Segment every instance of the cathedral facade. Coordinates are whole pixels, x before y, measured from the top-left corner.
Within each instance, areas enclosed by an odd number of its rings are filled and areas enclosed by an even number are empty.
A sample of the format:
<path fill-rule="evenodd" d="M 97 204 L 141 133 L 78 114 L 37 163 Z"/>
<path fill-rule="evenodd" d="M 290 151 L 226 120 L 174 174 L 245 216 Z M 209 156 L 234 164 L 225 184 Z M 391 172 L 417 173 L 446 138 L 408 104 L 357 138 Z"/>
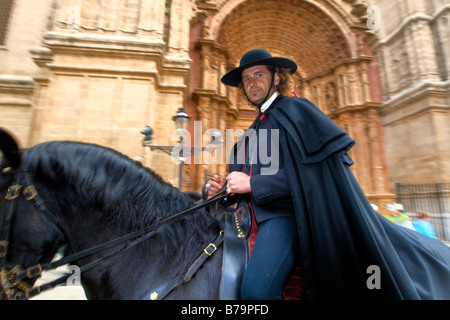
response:
<path fill-rule="evenodd" d="M 12 130 L 24 148 L 48 140 L 75 140 L 108 146 L 139 160 L 176 186 L 182 178 L 183 190 L 198 191 L 207 174 L 226 176 L 226 155 L 231 145 L 226 132 L 232 132 L 233 139 L 250 125 L 256 114 L 254 107 L 248 105 L 237 90 L 223 85 L 219 77 L 239 64 L 241 55 L 250 49 L 265 48 L 275 56 L 288 57 L 300 66 L 294 75 L 295 93 L 312 101 L 357 142 L 349 154 L 355 162 L 352 170 L 368 198 L 379 205 L 394 201 L 393 182 L 441 182 L 450 180 L 450 98 L 449 83 L 450 61 L 450 5 L 448 0 L 154 0 L 3 0 L 0 4 L 0 126 Z M 170 146 L 178 144 L 173 117 L 181 107 L 189 114 L 188 139 L 184 139 L 184 146 L 208 146 L 208 132 L 215 128 L 222 133 L 222 151 L 217 147 L 186 158 L 182 170 L 177 162 L 163 152 L 143 147 L 141 130 L 148 124 L 153 130 L 153 145 Z"/>

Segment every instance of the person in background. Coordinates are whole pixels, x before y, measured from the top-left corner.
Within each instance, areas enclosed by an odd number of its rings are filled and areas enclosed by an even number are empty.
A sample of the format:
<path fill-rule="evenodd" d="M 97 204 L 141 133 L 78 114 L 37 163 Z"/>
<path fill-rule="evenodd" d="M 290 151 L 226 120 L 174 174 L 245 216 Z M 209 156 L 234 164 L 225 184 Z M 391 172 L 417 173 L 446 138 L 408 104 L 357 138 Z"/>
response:
<path fill-rule="evenodd" d="M 412 223 L 416 231 L 428 237 L 435 239 L 437 239 L 434 228 L 433 227 L 429 221 L 428 214 L 426 211 L 418 211 L 417 213 L 419 214 L 419 218 L 415 219 Z"/>
<path fill-rule="evenodd" d="M 396 203 L 392 203 L 394 204 L 386 204 L 386 208 L 387 208 L 389 212 L 385 217 L 392 222 L 412 230 L 415 230 L 410 217 L 404 213 L 404 209 L 402 204 Z"/>
<path fill-rule="evenodd" d="M 371 203 L 371 205 L 375 212 L 379 213 L 379 209 L 378 205 Z"/>

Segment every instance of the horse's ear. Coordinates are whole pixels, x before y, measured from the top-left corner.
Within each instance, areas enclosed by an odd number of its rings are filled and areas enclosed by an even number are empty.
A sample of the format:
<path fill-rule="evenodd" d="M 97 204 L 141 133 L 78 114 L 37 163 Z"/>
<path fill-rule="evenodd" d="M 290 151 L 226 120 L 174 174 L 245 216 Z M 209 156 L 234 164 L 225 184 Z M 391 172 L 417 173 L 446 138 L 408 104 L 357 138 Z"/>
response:
<path fill-rule="evenodd" d="M 3 154 L 4 158 L 6 162 L 2 167 L 7 167 L 9 166 L 14 168 L 21 166 L 21 158 L 20 151 L 16 142 L 12 135 L 8 132 L 2 128 L 0 128 L 0 149 Z"/>

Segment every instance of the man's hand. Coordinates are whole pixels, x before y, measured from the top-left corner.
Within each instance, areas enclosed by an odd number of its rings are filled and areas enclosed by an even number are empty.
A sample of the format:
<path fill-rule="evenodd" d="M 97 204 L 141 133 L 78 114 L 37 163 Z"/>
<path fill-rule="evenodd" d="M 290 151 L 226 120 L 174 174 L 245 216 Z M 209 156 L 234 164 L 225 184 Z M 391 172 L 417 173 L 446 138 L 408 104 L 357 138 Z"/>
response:
<path fill-rule="evenodd" d="M 224 180 L 219 177 L 218 175 L 214 175 L 213 179 L 208 180 L 208 181 L 205 186 L 205 189 L 207 193 L 207 197 L 208 199 L 214 196 L 220 191 L 224 184 Z"/>
<path fill-rule="evenodd" d="M 227 193 L 231 193 L 232 195 L 238 193 L 238 194 L 249 193 L 251 192 L 250 178 L 251 177 L 246 174 L 242 172 L 236 171 L 234 171 L 229 174 L 226 179 L 227 181 Z"/>

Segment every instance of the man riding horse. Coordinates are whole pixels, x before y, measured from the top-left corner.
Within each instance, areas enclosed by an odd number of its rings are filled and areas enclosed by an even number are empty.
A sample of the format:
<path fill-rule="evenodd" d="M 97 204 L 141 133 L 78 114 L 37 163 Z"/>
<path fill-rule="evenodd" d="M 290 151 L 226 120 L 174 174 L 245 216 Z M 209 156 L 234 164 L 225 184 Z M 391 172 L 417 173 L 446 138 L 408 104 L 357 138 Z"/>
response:
<path fill-rule="evenodd" d="M 304 298 L 309 299 L 381 297 L 395 299 L 435 299 L 450 298 L 450 249 L 439 241 L 428 239 L 413 231 L 394 225 L 373 210 L 349 168 L 353 162 L 347 153 L 355 142 L 314 105 L 304 98 L 292 97 L 291 76 L 298 67 L 289 59 L 272 57 L 266 50 L 256 49 L 243 54 L 239 66 L 222 77 L 223 84 L 239 88 L 248 101 L 258 107 L 259 113 L 248 132 L 235 147 L 230 161 L 229 174 L 226 179 L 228 192 L 233 193 L 239 202 L 248 202 L 251 207 L 258 230 L 255 243 L 242 281 L 241 296 L 246 299 L 279 299 L 297 260 L 297 254 L 301 258 Z M 366 284 L 373 266 L 379 267 L 382 287 L 374 289 Z M 225 182 L 216 176 L 207 183 L 208 196 L 213 196 Z M 280 159 L 277 164 L 267 163 L 265 156 L 270 154 L 270 158 Z M 239 162 L 239 155 L 245 155 L 244 162 Z"/>

